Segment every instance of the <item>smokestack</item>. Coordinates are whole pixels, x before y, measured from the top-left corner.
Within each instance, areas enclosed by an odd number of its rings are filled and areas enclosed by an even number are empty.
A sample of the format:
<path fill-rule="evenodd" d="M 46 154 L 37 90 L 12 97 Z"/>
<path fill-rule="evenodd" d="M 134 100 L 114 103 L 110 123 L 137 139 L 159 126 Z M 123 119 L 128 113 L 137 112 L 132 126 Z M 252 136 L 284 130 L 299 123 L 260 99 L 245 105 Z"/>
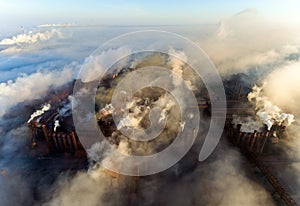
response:
<path fill-rule="evenodd" d="M 78 150 L 78 146 L 76 138 L 74 131 L 71 132 L 71 136 L 73 143 L 73 145 L 76 152 Z"/>
<path fill-rule="evenodd" d="M 52 152 L 54 148 L 52 142 L 49 137 L 47 129 L 45 124 L 42 125 L 42 130 L 48 146 L 49 152 Z"/>

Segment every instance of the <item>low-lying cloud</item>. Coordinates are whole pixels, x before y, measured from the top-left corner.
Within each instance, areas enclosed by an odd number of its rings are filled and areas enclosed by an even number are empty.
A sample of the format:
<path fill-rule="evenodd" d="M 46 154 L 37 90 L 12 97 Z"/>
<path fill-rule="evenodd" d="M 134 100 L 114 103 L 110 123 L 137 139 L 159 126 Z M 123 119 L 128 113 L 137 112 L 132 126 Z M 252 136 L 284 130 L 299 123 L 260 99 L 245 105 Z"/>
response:
<path fill-rule="evenodd" d="M 62 37 L 62 33 L 58 30 L 57 29 L 53 29 L 49 31 L 45 30 L 47 31 L 35 32 L 31 31 L 27 32 L 29 33 L 19 34 L 10 38 L 6 38 L 0 41 L 0 45 L 15 45 L 28 44 L 32 44 L 36 43 L 40 41 L 45 41 L 50 39 L 54 37 Z"/>
<path fill-rule="evenodd" d="M 0 109 L 0 116 L 4 115 L 7 110 L 13 106 L 21 102 L 37 99 L 41 98 L 45 96 L 50 87 L 58 87 L 63 85 L 73 80 L 74 76 L 75 68 L 71 66 L 67 66 L 61 70 L 49 71 L 45 71 L 37 72 L 29 75 L 25 75 L 20 76 L 14 80 L 10 80 L 4 83 L 0 83 L 0 100 L 1 104 Z"/>

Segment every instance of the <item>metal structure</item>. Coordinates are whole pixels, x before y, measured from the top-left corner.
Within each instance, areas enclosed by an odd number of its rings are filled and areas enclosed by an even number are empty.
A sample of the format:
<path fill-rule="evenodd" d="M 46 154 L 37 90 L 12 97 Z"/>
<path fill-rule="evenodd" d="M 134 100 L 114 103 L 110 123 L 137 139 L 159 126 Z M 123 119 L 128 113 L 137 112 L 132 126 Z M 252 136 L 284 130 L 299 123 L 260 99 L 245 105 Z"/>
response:
<path fill-rule="evenodd" d="M 253 133 L 247 132 L 241 132 L 241 124 L 239 124 L 235 128 L 233 124 L 227 123 L 226 128 L 228 138 L 231 143 L 236 146 L 240 148 L 243 154 L 245 154 L 247 158 L 257 166 L 261 172 L 263 174 L 274 189 L 274 193 L 277 193 L 280 197 L 286 204 L 288 206 L 297 206 L 297 203 L 282 185 L 275 175 L 271 171 L 265 163 L 261 160 L 261 156 L 264 150 L 266 143 L 269 142 L 272 134 L 277 133 L 277 135 L 281 136 L 285 128 L 284 126 L 278 125 L 273 126 L 270 131 L 266 130 L 262 132 L 253 131 Z"/>
<path fill-rule="evenodd" d="M 281 125 L 274 125 L 269 132 L 266 128 L 261 131 L 247 132 L 241 131 L 242 124 L 234 125 L 231 122 L 233 114 L 237 114 L 240 116 L 249 116 L 254 115 L 254 111 L 249 107 L 247 106 L 247 100 L 246 96 L 242 94 L 243 89 L 238 80 L 236 80 L 233 89 L 227 89 L 229 99 L 227 99 L 227 121 L 225 128 L 229 141 L 235 146 L 239 147 L 242 153 L 259 168 L 261 172 L 272 186 L 275 191 L 288 206 L 293 206 L 297 205 L 294 199 L 282 185 L 280 181 L 264 162 L 261 157 L 265 149 L 265 146 L 269 144 L 274 135 L 279 137 L 283 136 L 285 127 Z M 32 121 L 27 125 L 30 127 L 32 135 L 31 144 L 32 148 L 37 147 L 37 139 L 43 139 L 47 144 L 49 154 L 50 153 L 75 153 L 78 151 L 84 151 L 84 150 L 76 134 L 72 124 L 68 123 L 70 128 L 64 128 L 61 130 L 54 132 L 52 128 L 53 118 L 57 115 L 57 111 L 53 110 L 44 114 L 44 117 Z M 133 181 L 133 185 L 129 190 L 130 197 L 127 204 L 132 205 L 136 197 L 135 196 L 138 192 L 138 184 L 139 178 L 135 177 Z M 99 118 L 98 122 L 101 129 L 105 134 L 110 132 L 110 127 L 112 126 L 109 121 L 106 122 Z M 209 112 L 210 114 L 210 102 L 205 100 L 198 102 L 198 109 Z M 104 172 L 116 180 L 116 184 L 118 184 L 119 174 L 106 170 Z M 219 108 L 220 110 L 225 108 Z"/>

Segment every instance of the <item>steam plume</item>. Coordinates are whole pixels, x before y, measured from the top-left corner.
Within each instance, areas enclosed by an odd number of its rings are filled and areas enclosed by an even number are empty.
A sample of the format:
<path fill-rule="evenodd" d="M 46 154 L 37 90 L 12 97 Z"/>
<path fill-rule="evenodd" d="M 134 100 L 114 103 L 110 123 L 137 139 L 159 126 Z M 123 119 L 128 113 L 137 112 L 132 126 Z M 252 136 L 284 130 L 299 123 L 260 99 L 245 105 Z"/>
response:
<path fill-rule="evenodd" d="M 248 100 L 253 103 L 254 103 L 256 107 L 257 115 L 259 116 L 263 123 L 267 125 L 269 131 L 271 129 L 272 125 L 277 124 L 283 124 L 287 126 L 290 126 L 295 120 L 294 121 L 294 116 L 295 115 L 291 114 L 282 113 L 280 108 L 272 103 L 267 97 L 262 94 L 262 88 L 255 85 L 253 88 L 253 91 L 248 94 Z"/>
<path fill-rule="evenodd" d="M 45 112 L 49 110 L 50 110 L 51 106 L 49 103 L 44 105 L 43 105 L 41 109 L 36 111 L 32 114 L 31 115 L 30 119 L 26 122 L 29 123 L 35 118 L 42 115 Z"/>
<path fill-rule="evenodd" d="M 27 44 L 31 44 L 35 43 L 39 41 L 45 41 L 51 39 L 49 38 L 57 37 L 61 37 L 62 35 L 60 31 L 56 29 L 52 29 L 51 31 L 47 31 L 34 33 L 35 32 L 31 31 L 26 34 L 20 34 L 11 38 L 6 38 L 0 41 L 0 45 L 14 45 Z"/>

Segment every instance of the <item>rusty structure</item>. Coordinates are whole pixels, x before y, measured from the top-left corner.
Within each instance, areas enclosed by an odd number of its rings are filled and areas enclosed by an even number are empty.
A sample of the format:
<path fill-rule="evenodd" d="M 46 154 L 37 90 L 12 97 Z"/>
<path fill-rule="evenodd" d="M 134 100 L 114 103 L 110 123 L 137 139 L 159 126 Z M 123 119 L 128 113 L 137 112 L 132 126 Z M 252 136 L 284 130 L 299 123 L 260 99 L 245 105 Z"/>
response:
<path fill-rule="evenodd" d="M 285 127 L 281 125 L 273 125 L 269 132 L 267 129 L 261 132 L 253 131 L 255 132 L 242 132 L 241 129 L 242 125 L 240 124 L 236 125 L 236 128 L 232 123 L 227 123 L 225 129 L 226 127 L 227 136 L 230 142 L 234 145 L 240 148 L 242 153 L 253 163 L 254 163 L 261 172 L 266 178 L 270 184 L 274 189 L 273 195 L 277 193 L 285 204 L 288 206 L 297 206 L 296 202 L 293 198 L 282 185 L 281 183 L 268 167 L 269 166 L 265 165 L 261 158 L 266 144 L 271 141 L 272 136 L 274 135 L 282 137 Z"/>
<path fill-rule="evenodd" d="M 262 154 L 264 150 L 264 148 L 267 142 L 270 141 L 272 136 L 274 135 L 278 136 L 282 136 L 285 129 L 285 126 L 279 125 L 273 125 L 269 132 L 266 128 L 261 132 L 259 132 L 255 130 L 254 132 L 242 132 L 241 129 L 242 125 L 241 124 L 235 125 L 227 122 L 226 127 L 227 135 L 229 139 L 234 145 L 239 147 L 243 150 L 249 152 L 251 152 L 257 154 Z"/>
<path fill-rule="evenodd" d="M 55 132 L 52 130 L 48 128 L 46 124 L 36 125 L 35 121 L 28 124 L 30 125 L 29 126 L 32 134 L 31 141 L 31 147 L 33 148 L 39 145 L 38 144 L 38 143 L 45 140 L 47 144 L 49 154 L 50 153 L 59 153 L 63 152 L 70 153 L 75 153 L 76 151 L 83 150 L 83 148 L 75 132 L 73 131 L 59 131 Z"/>
<path fill-rule="evenodd" d="M 237 79 L 232 90 L 229 85 L 227 89 L 227 98 L 226 103 L 227 119 L 225 127 L 225 131 L 229 141 L 235 146 L 240 148 L 241 152 L 252 162 L 256 165 L 272 186 L 275 191 L 288 206 L 295 206 L 297 205 L 293 198 L 289 194 L 280 183 L 280 182 L 267 166 L 263 162 L 260 157 L 264 152 L 266 146 L 271 142 L 273 137 L 282 137 L 285 130 L 285 127 L 281 125 L 273 125 L 269 131 L 266 127 L 260 131 L 256 130 L 253 132 L 245 132 L 241 131 L 242 125 L 240 124 L 235 125 L 232 123 L 233 115 L 237 114 L 240 116 L 249 116 L 254 115 L 254 110 L 248 107 L 246 103 L 248 102 L 246 95 L 243 95 L 243 88 Z M 31 144 L 32 148 L 37 147 L 40 141 L 46 142 L 48 153 L 74 153 L 84 150 L 75 132 L 72 121 L 72 116 L 64 117 L 62 126 L 57 131 L 53 131 L 53 127 L 54 117 L 58 114 L 57 110 L 53 109 L 44 114 L 42 118 L 36 119 L 28 123 L 32 133 Z M 138 190 L 138 184 L 139 178 L 135 176 L 133 185 L 130 189 L 129 194 L 131 194 L 128 201 L 128 205 L 131 205 L 134 200 L 134 194 L 137 194 Z M 109 121 L 104 121 L 104 119 L 99 119 L 98 123 L 104 134 L 111 133 L 110 129 L 112 126 Z M 198 108 L 201 110 L 206 110 L 210 114 L 210 102 L 205 100 L 198 102 Z M 111 183 L 118 185 L 119 174 L 108 170 L 103 171 L 115 180 Z M 218 109 L 223 110 L 224 108 L 220 108 Z"/>
<path fill-rule="evenodd" d="M 261 129 L 254 130 L 253 132 L 246 132 L 242 131 L 242 124 L 235 125 L 232 123 L 233 115 L 237 115 L 241 117 L 254 116 L 255 114 L 253 108 L 250 110 L 246 103 L 247 101 L 246 95 L 243 95 L 243 89 L 238 80 L 236 80 L 233 89 L 227 88 L 227 120 L 225 126 L 225 130 L 227 138 L 232 145 L 238 147 L 243 154 L 247 157 L 247 159 L 255 165 L 273 188 L 274 190 L 273 195 L 278 194 L 283 203 L 288 206 L 296 206 L 298 205 L 294 198 L 290 193 L 290 190 L 284 187 L 282 183 L 272 171 L 269 167 L 265 162 L 263 157 L 266 146 L 272 146 L 273 143 L 277 143 L 279 139 L 283 138 L 287 135 L 285 131 L 285 126 L 276 124 L 272 126 L 270 130 L 268 130 L 266 125 Z"/>
<path fill-rule="evenodd" d="M 76 136 L 74 131 L 68 132 L 70 133 L 60 132 L 52 132 L 47 130 L 46 125 L 42 125 L 42 130 L 48 146 L 49 152 L 66 152 L 73 153 L 79 150 L 83 150 L 83 148 L 77 136 Z"/>
<path fill-rule="evenodd" d="M 266 143 L 271 141 L 272 134 L 276 134 L 281 137 L 285 128 L 286 127 L 279 125 L 274 125 L 270 131 L 266 130 L 262 132 L 255 131 L 251 133 L 252 132 L 241 132 L 241 124 L 238 124 L 235 128 L 233 124 L 228 123 L 226 126 L 227 136 L 230 142 L 241 149 L 242 153 L 244 153 L 249 160 L 256 165 L 261 172 L 266 178 L 270 184 L 274 189 L 273 196 L 276 192 L 287 206 L 297 206 L 296 202 L 293 198 L 281 184 L 281 183 L 268 167 L 268 166 L 264 164 L 260 157 L 263 153 Z"/>
<path fill-rule="evenodd" d="M 233 124 L 227 124 L 227 135 L 232 143 L 237 146 L 244 150 L 258 154 L 262 154 L 266 143 L 268 140 L 270 136 L 270 132 L 268 131 L 260 132 L 254 131 L 253 133 L 249 132 L 241 132 L 241 128 L 242 126 L 243 125 L 239 124 L 235 128 Z"/>
<path fill-rule="evenodd" d="M 297 203 L 289 193 L 284 188 L 281 184 L 280 182 L 275 175 L 273 175 L 270 169 L 262 162 L 258 156 L 252 153 L 247 153 L 247 156 L 251 162 L 252 161 L 257 166 L 267 179 L 274 189 L 275 190 L 274 193 L 277 193 L 287 206 L 297 206 Z"/>
<path fill-rule="evenodd" d="M 72 93 L 73 83 L 72 83 L 58 91 L 49 95 L 48 99 L 45 101 L 50 104 L 51 108 L 40 115 L 32 119 L 28 122 L 28 126 L 31 132 L 31 140 L 30 144 L 32 149 L 37 149 L 42 152 L 50 154 L 55 153 L 68 153 L 73 154 L 79 152 L 83 152 L 84 150 L 74 129 L 71 111 L 66 112 L 68 109 L 64 108 L 66 104 L 69 104 L 68 96 Z M 55 128 L 54 122 L 59 119 L 59 127 Z M 60 110 L 65 110 L 65 114 L 60 114 Z"/>

